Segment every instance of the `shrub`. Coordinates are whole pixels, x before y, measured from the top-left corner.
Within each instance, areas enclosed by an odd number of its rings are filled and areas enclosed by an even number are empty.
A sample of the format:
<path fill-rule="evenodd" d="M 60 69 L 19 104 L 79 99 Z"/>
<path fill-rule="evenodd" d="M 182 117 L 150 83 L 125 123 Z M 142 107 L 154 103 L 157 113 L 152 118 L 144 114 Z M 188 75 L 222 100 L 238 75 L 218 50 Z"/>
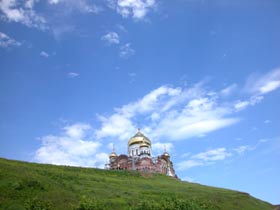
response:
<path fill-rule="evenodd" d="M 36 198 L 32 198 L 34 199 L 28 200 L 26 201 L 24 205 L 25 209 L 28 210 L 49 210 L 53 209 L 53 207 L 51 203 L 51 202 L 43 200 Z"/>
<path fill-rule="evenodd" d="M 78 210 L 106 210 L 111 209 L 107 207 L 109 206 L 106 206 L 105 202 L 99 201 L 95 199 L 83 199 L 80 203 L 80 205 L 75 209 Z"/>

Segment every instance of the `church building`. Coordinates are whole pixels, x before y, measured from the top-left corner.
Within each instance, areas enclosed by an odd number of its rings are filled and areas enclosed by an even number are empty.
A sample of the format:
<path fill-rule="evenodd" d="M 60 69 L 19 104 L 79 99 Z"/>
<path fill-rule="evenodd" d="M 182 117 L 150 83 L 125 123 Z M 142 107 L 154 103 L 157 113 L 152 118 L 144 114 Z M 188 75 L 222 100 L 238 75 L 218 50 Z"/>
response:
<path fill-rule="evenodd" d="M 152 157 L 152 146 L 150 138 L 149 140 L 138 128 L 138 132 L 128 141 L 128 153 L 126 156 L 125 154 L 117 155 L 114 149 L 109 156 L 109 164 L 106 165 L 106 168 L 113 170 L 134 170 L 148 172 L 154 172 L 161 173 L 173 177 L 177 177 L 174 170 L 172 162 L 171 162 L 169 153 L 165 151 L 162 155 L 156 157 Z"/>

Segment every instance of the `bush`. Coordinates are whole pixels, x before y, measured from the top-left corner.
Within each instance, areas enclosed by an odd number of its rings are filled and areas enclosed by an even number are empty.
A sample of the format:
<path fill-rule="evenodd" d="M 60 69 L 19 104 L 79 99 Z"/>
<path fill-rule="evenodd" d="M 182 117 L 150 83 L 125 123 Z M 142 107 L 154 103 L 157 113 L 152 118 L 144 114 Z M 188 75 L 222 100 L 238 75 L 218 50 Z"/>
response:
<path fill-rule="evenodd" d="M 216 208 L 211 205 L 207 203 L 199 203 L 199 201 L 188 199 L 167 199 L 167 200 L 156 203 L 152 201 L 143 201 L 139 203 L 136 207 L 133 207 L 129 210 L 217 210 Z"/>
<path fill-rule="evenodd" d="M 99 201 L 95 199 L 83 199 L 80 203 L 79 207 L 76 208 L 76 210 L 108 210 L 111 209 L 107 206 L 106 205 L 104 201 Z"/>
<path fill-rule="evenodd" d="M 38 199 L 39 198 L 34 198 L 30 200 L 27 200 L 24 205 L 25 209 L 28 210 L 49 210 L 53 209 L 52 206 L 51 202 Z"/>

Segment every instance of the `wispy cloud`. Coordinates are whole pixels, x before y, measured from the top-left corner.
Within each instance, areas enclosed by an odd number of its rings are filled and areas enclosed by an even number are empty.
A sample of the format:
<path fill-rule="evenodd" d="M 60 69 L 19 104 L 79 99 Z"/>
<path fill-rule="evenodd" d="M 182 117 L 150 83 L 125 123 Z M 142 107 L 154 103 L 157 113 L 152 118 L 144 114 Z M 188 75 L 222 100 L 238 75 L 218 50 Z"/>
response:
<path fill-rule="evenodd" d="M 120 47 L 119 56 L 122 58 L 128 58 L 135 54 L 135 50 L 131 47 L 131 43 L 127 43 L 125 44 Z"/>
<path fill-rule="evenodd" d="M 188 170 L 188 169 L 196 167 L 206 166 L 218 163 L 219 162 L 223 161 L 231 157 L 241 156 L 248 152 L 253 151 L 257 149 L 263 144 L 267 142 L 267 140 L 265 139 L 261 139 L 254 144 L 252 145 L 241 145 L 237 147 L 233 148 L 227 148 L 223 147 L 212 149 L 192 155 L 191 156 L 188 152 L 187 155 L 182 155 L 188 159 L 177 163 L 177 169 L 180 171 Z"/>
<path fill-rule="evenodd" d="M 144 129 L 152 138 L 166 138 L 172 140 L 183 140 L 194 137 L 198 137 L 238 122 L 237 118 L 228 116 L 232 114 L 232 108 L 227 105 L 219 104 L 217 98 L 213 96 L 210 96 L 200 87 L 196 85 L 188 89 L 174 88 L 166 86 L 162 86 L 152 91 L 139 100 L 135 101 L 116 109 L 116 112 L 110 116 L 100 118 L 102 122 L 102 127 L 97 131 L 98 137 L 106 137 L 104 136 L 116 137 L 120 139 L 125 139 L 131 135 L 132 135 L 136 128 L 136 124 L 135 118 L 143 117 L 146 119 Z"/>
<path fill-rule="evenodd" d="M 40 56 L 47 58 L 49 57 L 49 54 L 47 52 L 43 51 L 41 51 L 40 54 Z"/>
<path fill-rule="evenodd" d="M 128 73 L 129 78 L 130 77 L 129 83 L 131 84 L 135 82 L 136 74 L 135 72 L 130 72 L 131 73 Z"/>
<path fill-rule="evenodd" d="M 179 171 L 185 170 L 195 167 L 204 165 L 204 163 L 202 161 L 198 160 L 188 160 L 184 161 L 181 161 L 181 162 L 177 164 L 177 167 Z"/>
<path fill-rule="evenodd" d="M 206 152 L 199 153 L 191 157 L 194 159 L 196 159 L 201 160 L 205 162 L 210 161 L 214 161 L 223 160 L 228 157 L 231 156 L 231 153 L 227 152 L 226 148 L 217 148 L 215 149 L 206 151 Z"/>
<path fill-rule="evenodd" d="M 264 94 L 266 94 L 279 88 L 280 86 L 280 69 L 278 68 L 277 68 L 265 74 L 257 76 L 255 75 L 251 75 L 249 78 L 245 87 L 245 90 L 251 93 L 263 95 Z"/>
<path fill-rule="evenodd" d="M 142 130 L 156 142 L 160 139 L 168 139 L 169 141 L 184 140 L 191 138 L 195 138 L 202 137 L 210 133 L 226 127 L 234 125 L 241 120 L 234 115 L 240 111 L 246 109 L 250 106 L 254 106 L 262 101 L 264 97 L 261 95 L 253 95 L 244 100 L 235 100 L 223 97 L 219 94 L 221 90 L 215 91 L 204 88 L 201 82 L 187 88 L 165 86 L 161 86 L 151 91 L 139 99 L 119 107 L 110 115 L 98 115 L 101 125 L 99 129 L 96 129 L 96 135 L 98 139 L 103 138 L 112 138 L 122 140 L 127 140 L 135 131 L 137 127 L 142 127 Z M 143 123 L 139 123 L 138 119 L 144 119 Z"/>
<path fill-rule="evenodd" d="M 221 90 L 220 93 L 222 96 L 228 96 L 232 94 L 236 89 L 237 91 L 237 86 L 238 88 L 237 84 L 233 84 Z"/>
<path fill-rule="evenodd" d="M 116 32 L 110 32 L 106 34 L 101 37 L 101 40 L 108 42 L 106 43 L 110 45 L 113 44 L 118 44 L 120 43 L 119 36 Z"/>
<path fill-rule="evenodd" d="M 96 14 L 102 11 L 102 8 L 94 4 L 90 1 L 86 0 L 48 0 L 49 5 L 58 6 L 62 5 L 62 6 L 67 8 L 67 12 L 70 13 L 74 11 L 78 11 L 84 13 L 94 13 Z"/>
<path fill-rule="evenodd" d="M 234 105 L 234 107 L 236 111 L 240 111 L 247 108 L 249 106 L 253 106 L 258 103 L 260 103 L 263 99 L 264 97 L 260 95 L 253 95 L 255 96 L 251 96 L 248 100 L 242 100 L 244 101 L 238 100 Z"/>
<path fill-rule="evenodd" d="M 187 170 L 194 167 L 208 165 L 214 163 L 218 161 L 221 161 L 233 155 L 229 152 L 228 152 L 226 148 L 217 148 L 215 149 L 207 150 L 207 151 L 196 154 L 192 156 L 191 156 L 189 160 L 182 161 L 177 164 L 178 168 L 178 170 Z"/>
<path fill-rule="evenodd" d="M 0 3 L 0 15 L 1 19 L 7 22 L 14 22 L 22 24 L 28 27 L 36 28 L 40 30 L 52 32 L 56 39 L 60 39 L 62 34 L 68 32 L 72 32 L 76 26 L 73 22 L 72 16 L 79 14 L 96 14 L 100 13 L 103 9 L 95 4 L 88 0 L 50 0 L 46 1 L 47 5 L 43 10 L 39 5 L 38 7 L 40 1 L 36 0 L 17 1 L 15 0 L 2 0 Z"/>
<path fill-rule="evenodd" d="M 121 15 L 124 17 L 132 17 L 135 19 L 141 19 L 145 18 L 145 17 L 149 11 L 155 7 L 156 3 L 156 1 L 154 0 L 108 0 L 109 4 L 110 7 L 114 9 Z"/>
<path fill-rule="evenodd" d="M 236 148 L 232 149 L 240 155 L 244 154 L 246 151 L 250 151 L 255 149 L 256 148 L 248 145 L 244 145 L 240 146 Z"/>
<path fill-rule="evenodd" d="M 6 48 L 8 47 L 17 46 L 21 46 L 22 44 L 23 43 L 19 42 L 12 38 L 7 35 L 7 34 L 0 32 L 0 47 Z"/>
<path fill-rule="evenodd" d="M 75 72 L 70 72 L 66 75 L 70 78 L 74 78 L 79 76 L 79 74 Z"/>
<path fill-rule="evenodd" d="M 252 94 L 248 99 L 238 100 L 221 96 L 221 90 L 214 91 L 204 87 L 204 83 L 201 82 L 188 87 L 173 87 L 168 85 L 164 85 L 152 90 L 142 97 L 114 109 L 111 114 L 101 115 L 97 115 L 100 125 L 93 129 L 88 125 L 82 125 L 78 124 L 64 127 L 64 132 L 59 136 L 48 135 L 42 138 L 43 144 L 36 156 L 41 160 L 51 161 L 56 162 L 52 159 L 45 159 L 48 150 L 54 148 L 56 153 L 62 156 L 56 163 L 66 164 L 70 163 L 88 165 L 90 164 L 78 154 L 79 159 L 72 160 L 73 154 L 71 144 L 82 148 L 82 145 L 87 145 L 88 141 L 86 133 L 90 131 L 95 146 L 99 149 L 100 142 L 113 143 L 118 143 L 121 141 L 126 141 L 134 134 L 138 127 L 142 128 L 142 131 L 153 140 L 153 147 L 156 153 L 161 153 L 165 146 L 167 150 L 171 150 L 175 141 L 184 141 L 193 138 L 199 138 L 217 130 L 233 125 L 239 122 L 239 118 L 235 116 L 236 113 L 249 107 L 255 105 L 263 100 L 263 95 Z M 232 149 L 221 147 L 208 150 L 193 155 L 189 154 L 183 157 L 186 159 L 177 164 L 178 170 L 185 170 L 193 167 L 204 166 L 224 160 L 232 156 L 245 154 L 245 152 L 255 150 L 262 142 L 260 141 L 254 145 L 241 145 Z M 64 148 L 65 141 L 69 142 L 71 148 Z M 79 75 L 72 71 L 68 76 L 75 77 Z M 65 163 L 62 159 L 68 160 Z"/>
<path fill-rule="evenodd" d="M 248 108 L 249 106 L 253 106 L 259 103 L 263 100 L 264 96 L 253 94 L 248 99 L 238 100 L 223 98 L 220 93 L 223 92 L 227 95 L 233 89 L 237 89 L 237 85 L 232 85 L 219 91 L 207 90 L 203 87 L 202 83 L 199 83 L 187 88 L 163 86 L 153 90 L 141 98 L 135 101 L 116 109 L 112 115 L 99 117 L 102 123 L 101 128 L 96 131 L 98 138 L 109 137 L 113 137 L 123 140 L 131 136 L 137 127 L 141 126 L 147 135 L 154 139 L 169 139 L 170 141 L 183 140 L 204 136 L 211 132 L 233 125 L 239 122 L 239 118 L 235 117 L 235 113 Z M 144 125 L 139 124 L 136 118 L 146 119 Z"/>

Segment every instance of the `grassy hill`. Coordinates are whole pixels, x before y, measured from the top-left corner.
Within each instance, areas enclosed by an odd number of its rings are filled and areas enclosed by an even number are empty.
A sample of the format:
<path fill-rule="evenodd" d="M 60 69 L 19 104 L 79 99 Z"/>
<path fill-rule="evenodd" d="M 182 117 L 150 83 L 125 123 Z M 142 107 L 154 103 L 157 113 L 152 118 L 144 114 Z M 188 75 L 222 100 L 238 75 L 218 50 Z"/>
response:
<path fill-rule="evenodd" d="M 127 209 L 134 210 L 171 210 L 175 209 L 179 210 L 183 209 L 190 210 L 255 210 L 272 210 L 274 207 L 270 204 L 250 196 L 249 194 L 225 189 L 210 187 L 181 181 L 158 174 L 141 174 L 134 171 L 112 171 L 88 168 L 71 167 L 29 163 L 17 161 L 13 161 L 0 158 L 0 209 L 10 210 L 33 209 L 68 209 L 84 210 L 97 209 L 101 210 L 104 209 L 123 210 Z"/>

